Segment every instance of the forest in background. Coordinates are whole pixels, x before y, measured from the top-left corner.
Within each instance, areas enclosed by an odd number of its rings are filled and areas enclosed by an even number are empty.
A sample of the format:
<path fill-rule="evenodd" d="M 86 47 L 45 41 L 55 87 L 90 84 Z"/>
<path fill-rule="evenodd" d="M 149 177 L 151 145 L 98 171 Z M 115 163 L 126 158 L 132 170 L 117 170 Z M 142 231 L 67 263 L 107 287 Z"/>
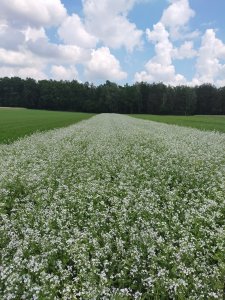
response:
<path fill-rule="evenodd" d="M 44 80 L 36 81 L 30 78 L 22 79 L 17 77 L 7 78 L 0 78 L 0 106 L 17 107 L 52 110 L 100 113 L 142 114 L 184 115 L 204 114 L 208 114 L 218 115 L 225 114 L 225 87 L 218 88 L 208 83 L 193 87 L 185 86 L 167 86 L 162 83 L 153 83 L 151 84 L 144 82 L 121 86 L 115 83 L 108 81 L 98 86 L 88 83 L 81 83 L 75 80 L 71 81 L 66 81 Z"/>

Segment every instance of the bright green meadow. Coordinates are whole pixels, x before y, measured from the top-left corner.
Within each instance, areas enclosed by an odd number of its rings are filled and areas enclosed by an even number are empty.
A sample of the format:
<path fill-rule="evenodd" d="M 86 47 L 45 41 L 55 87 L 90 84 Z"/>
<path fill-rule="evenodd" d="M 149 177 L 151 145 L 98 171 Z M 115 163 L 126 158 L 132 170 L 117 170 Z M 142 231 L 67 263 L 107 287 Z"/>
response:
<path fill-rule="evenodd" d="M 132 116 L 134 117 L 152 121 L 165 123 L 169 124 L 173 124 L 181 126 L 196 128 L 202 130 L 214 131 L 225 132 L 225 116 L 206 115 L 184 116 L 177 116 L 157 115 L 133 114 Z"/>
<path fill-rule="evenodd" d="M 138 300 L 222 300 L 224 296 L 225 264 L 225 133 L 205 131 L 143 120 L 124 115 L 108 114 L 100 114 L 71 126 L 31 135 L 8 145 L 0 144 L 0 247 L 1 251 L 0 272 L 0 300 L 7 300 Z"/>
<path fill-rule="evenodd" d="M 32 110 L 20 108 L 0 108 L 0 143 L 8 143 L 20 138 L 38 131 L 44 131 L 49 130 L 55 128 L 65 127 L 91 117 L 93 114 L 84 113 L 64 112 L 53 111 L 37 110 Z"/>

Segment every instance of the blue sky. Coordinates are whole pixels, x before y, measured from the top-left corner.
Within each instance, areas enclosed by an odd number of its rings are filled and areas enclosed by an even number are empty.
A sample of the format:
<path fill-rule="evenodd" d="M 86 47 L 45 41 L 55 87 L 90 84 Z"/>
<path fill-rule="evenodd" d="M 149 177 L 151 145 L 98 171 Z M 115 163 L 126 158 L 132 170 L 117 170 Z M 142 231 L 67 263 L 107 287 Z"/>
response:
<path fill-rule="evenodd" d="M 0 5 L 0 77 L 7 76 L 31 77 L 37 79 L 75 80 L 93 82 L 97 84 L 110 80 L 119 84 L 132 83 L 137 81 L 160 82 L 173 85 L 186 84 L 192 85 L 201 84 L 206 82 L 221 86 L 225 86 L 225 21 L 223 15 L 225 8 L 225 0 L 195 0 L 38 0 L 34 1 L 26 0 L 1 0 Z"/>

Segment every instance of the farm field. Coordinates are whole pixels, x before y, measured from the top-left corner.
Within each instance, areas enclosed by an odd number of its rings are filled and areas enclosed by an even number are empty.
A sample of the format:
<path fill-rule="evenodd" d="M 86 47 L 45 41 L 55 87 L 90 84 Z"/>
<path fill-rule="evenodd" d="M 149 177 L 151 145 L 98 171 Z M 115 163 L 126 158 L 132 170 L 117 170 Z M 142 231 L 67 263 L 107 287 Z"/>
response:
<path fill-rule="evenodd" d="M 199 130 L 143 120 L 123 115 L 109 114 L 101 114 L 71 126 L 42 133 L 37 133 L 19 140 L 9 145 L 0 145 L 0 184 L 1 214 L 0 241 L 2 250 L 0 299 L 55 299 L 107 299 L 111 300 L 152 299 L 176 299 L 180 300 L 223 299 L 225 267 L 225 134 L 216 132 L 204 132 Z"/>
<path fill-rule="evenodd" d="M 0 143 L 9 143 L 17 139 L 33 133 L 37 131 L 44 131 L 55 128 L 64 127 L 88 118 L 94 115 L 92 114 L 81 113 L 67 112 L 49 111 L 41 110 L 34 110 L 18 108 L 0 108 Z"/>
<path fill-rule="evenodd" d="M 156 115 L 135 114 L 133 114 L 135 115 L 129 115 L 134 117 L 152 121 L 156 122 L 160 122 L 170 124 L 195 128 L 202 130 L 214 131 L 225 132 L 225 116 L 223 115 L 206 115 L 184 116 L 178 116 Z"/>

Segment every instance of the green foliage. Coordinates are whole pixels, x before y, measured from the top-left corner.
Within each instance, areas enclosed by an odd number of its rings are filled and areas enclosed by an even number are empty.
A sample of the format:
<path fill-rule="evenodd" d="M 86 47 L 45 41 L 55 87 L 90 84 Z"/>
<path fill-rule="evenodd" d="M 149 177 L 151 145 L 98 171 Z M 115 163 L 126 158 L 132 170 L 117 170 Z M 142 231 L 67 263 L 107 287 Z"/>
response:
<path fill-rule="evenodd" d="M 40 110 L 36 110 L 8 108 L 0 108 L 0 143 L 8 143 L 13 141 L 26 135 L 31 134 L 37 131 L 43 131 L 55 128 L 64 127 L 75 123 L 93 116 L 93 114 L 84 113 L 64 112 L 48 111 Z"/>
<path fill-rule="evenodd" d="M 88 82 L 80 83 L 75 80 L 69 81 L 42 80 L 38 81 L 28 78 L 25 80 L 15 77 L 13 78 L 0 78 L 0 106 L 19 107 L 53 110 L 82 112 L 103 113 L 140 114 L 138 113 L 151 114 L 181 115 L 206 114 L 225 114 L 225 88 L 217 88 L 210 84 L 204 84 L 195 87 L 181 86 L 174 87 L 166 85 L 162 83 L 150 83 L 143 82 L 121 86 L 109 81 L 96 87 Z"/>
<path fill-rule="evenodd" d="M 207 115 L 207 116 L 202 115 L 188 116 L 183 116 L 153 115 L 137 114 L 133 114 L 132 117 L 140 118 L 146 120 L 165 123 L 169 124 L 173 124 L 181 126 L 190 127 L 199 129 L 204 130 L 214 131 L 225 132 L 225 116 L 211 116 Z"/>

